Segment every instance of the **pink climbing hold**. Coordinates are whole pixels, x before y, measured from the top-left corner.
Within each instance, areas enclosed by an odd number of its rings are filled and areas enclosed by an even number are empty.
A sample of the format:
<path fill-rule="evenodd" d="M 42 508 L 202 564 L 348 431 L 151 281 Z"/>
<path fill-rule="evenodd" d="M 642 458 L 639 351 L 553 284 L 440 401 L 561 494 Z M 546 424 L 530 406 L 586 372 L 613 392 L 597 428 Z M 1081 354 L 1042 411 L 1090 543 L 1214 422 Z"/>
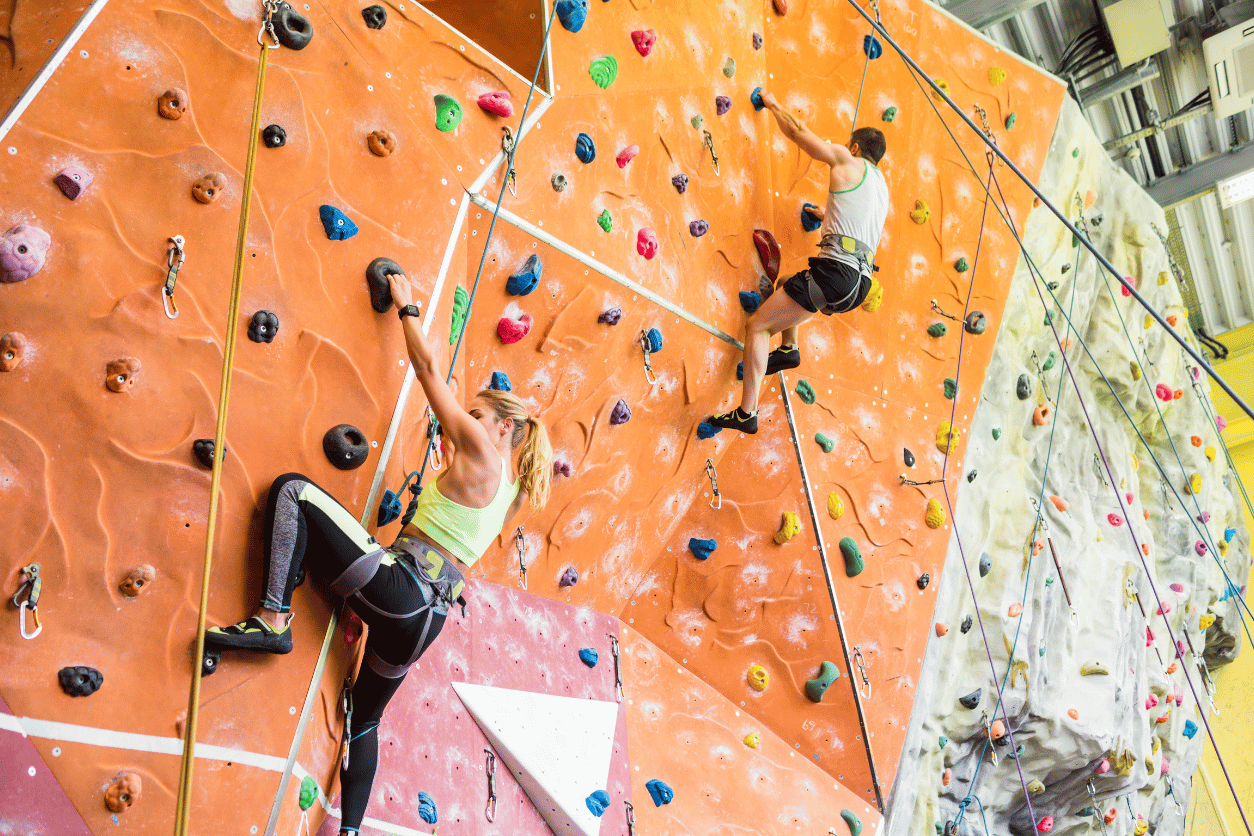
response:
<path fill-rule="evenodd" d="M 54 178 L 54 182 L 66 197 L 74 201 L 94 180 L 94 175 L 81 167 L 68 167 L 62 171 Z"/>
<path fill-rule="evenodd" d="M 1174 700 L 1177 706 L 1182 706 L 1184 698 L 1182 685 L 1174 685 L 1173 694 Z"/>
<path fill-rule="evenodd" d="M 1147 710 L 1157 707 L 1158 703 L 1158 699 L 1155 694 L 1151 693 L 1147 697 L 1145 704 Z"/>
<path fill-rule="evenodd" d="M 1163 756 L 1160 770 L 1160 774 L 1165 775 L 1169 774 L 1170 768 L 1170 763 L 1166 756 Z"/>
<path fill-rule="evenodd" d="M 1221 415 L 1216 415 L 1216 425 L 1219 431 L 1223 432 L 1222 431 L 1226 429 L 1227 425 L 1226 419 Z"/>
<path fill-rule="evenodd" d="M 1118 527 L 1123 525 L 1123 518 L 1117 514 L 1109 513 L 1107 518 L 1110 525 L 1114 527 Z"/>
<path fill-rule="evenodd" d="M 478 97 L 477 104 L 483 110 L 498 116 L 509 117 L 513 115 L 513 108 L 509 92 L 505 90 L 500 90 L 486 93 Z"/>
<path fill-rule="evenodd" d="M 42 229 L 26 224 L 16 224 L 0 236 L 0 282 L 11 283 L 22 281 L 34 276 L 44 265 L 52 237 Z"/>
<path fill-rule="evenodd" d="M 1184 592 L 1184 586 L 1179 583 L 1171 583 L 1170 588 L 1174 593 L 1180 594 Z"/>
<path fill-rule="evenodd" d="M 1156 614 L 1161 616 L 1170 613 L 1172 609 L 1170 604 L 1164 601 L 1157 610 Z"/>
<path fill-rule="evenodd" d="M 1121 285 L 1121 289 L 1123 297 L 1131 297 L 1131 292 L 1127 285 Z M 1128 281 L 1131 281 L 1130 277 L 1128 277 Z"/>
<path fill-rule="evenodd" d="M 1160 400 L 1167 401 L 1171 401 L 1173 398 L 1173 391 L 1166 384 L 1160 383 L 1155 387 L 1155 393 Z"/>
<path fill-rule="evenodd" d="M 1154 636 L 1150 628 L 1146 626 L 1146 647 L 1152 646 L 1154 640 Z"/>
<path fill-rule="evenodd" d="M 1037 830 L 1040 832 L 1049 832 L 1053 829 L 1054 823 L 1054 817 L 1047 815 L 1040 819 L 1036 826 Z"/>
<path fill-rule="evenodd" d="M 639 154 L 640 150 L 639 145 L 633 144 L 621 150 L 616 157 L 617 166 L 621 169 L 625 168 L 627 164 Z"/>
<path fill-rule="evenodd" d="M 642 57 L 647 57 L 650 53 L 657 40 L 657 34 L 655 30 L 650 29 L 648 30 L 636 30 L 631 33 L 631 38 L 636 49 Z"/>
<path fill-rule="evenodd" d="M 553 459 L 553 472 L 555 476 L 571 477 L 573 473 L 572 465 L 566 460 L 559 458 Z"/>
<path fill-rule="evenodd" d="M 503 317 L 499 320 L 497 330 L 498 335 L 503 344 L 513 344 L 524 338 L 531 330 L 533 323 L 533 318 L 528 313 L 522 313 L 517 318 Z"/>
<path fill-rule="evenodd" d="M 1099 763 L 1095 769 L 1095 774 L 1100 775 L 1105 774 L 1111 770 L 1111 764 L 1108 758 L 1103 758 Z"/>
<path fill-rule="evenodd" d="M 1127 503 L 1131 504 L 1134 500 L 1134 495 L 1128 491 L 1125 496 Z"/>
<path fill-rule="evenodd" d="M 1199 540 L 1200 541 L 1196 541 L 1194 546 L 1196 553 L 1200 556 L 1204 556 L 1207 552 L 1207 546 L 1203 541 Z"/>
<path fill-rule="evenodd" d="M 659 246 L 656 236 L 653 230 L 649 228 L 643 228 L 639 230 L 637 237 L 637 252 L 647 260 L 651 260 L 657 253 Z"/>
<path fill-rule="evenodd" d="M 1205 523 L 1209 522 L 1211 518 L 1211 514 L 1207 511 L 1203 511 L 1197 518 L 1199 522 Z"/>

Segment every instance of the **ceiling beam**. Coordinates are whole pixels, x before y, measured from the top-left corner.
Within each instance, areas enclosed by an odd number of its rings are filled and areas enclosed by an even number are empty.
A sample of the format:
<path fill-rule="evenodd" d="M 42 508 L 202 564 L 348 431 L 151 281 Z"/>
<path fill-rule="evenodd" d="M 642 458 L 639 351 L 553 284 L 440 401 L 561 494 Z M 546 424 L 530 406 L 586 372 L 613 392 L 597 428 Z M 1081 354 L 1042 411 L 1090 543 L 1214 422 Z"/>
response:
<path fill-rule="evenodd" d="M 1119 71 L 1115 74 L 1079 91 L 1077 95 L 1082 108 L 1088 108 L 1158 77 L 1160 72 L 1157 62 L 1151 61 L 1144 61 Z"/>
<path fill-rule="evenodd" d="M 1045 0 L 955 0 L 943 8 L 948 12 L 976 30 L 982 30 L 994 25 L 1045 2 Z"/>
<path fill-rule="evenodd" d="M 1237 175 L 1254 168 L 1254 141 L 1238 147 L 1227 153 L 1213 156 L 1197 164 L 1184 168 L 1172 175 L 1158 180 L 1146 187 L 1147 193 L 1165 209 L 1188 201 L 1214 190 L 1217 182 Z"/>

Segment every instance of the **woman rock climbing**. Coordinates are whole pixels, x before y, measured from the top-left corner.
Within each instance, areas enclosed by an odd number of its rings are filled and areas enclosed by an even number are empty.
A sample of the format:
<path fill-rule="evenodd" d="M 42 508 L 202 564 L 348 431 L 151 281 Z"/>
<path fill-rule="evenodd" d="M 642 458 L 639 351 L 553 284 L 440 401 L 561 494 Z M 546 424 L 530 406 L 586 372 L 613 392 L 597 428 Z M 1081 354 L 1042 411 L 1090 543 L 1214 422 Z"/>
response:
<path fill-rule="evenodd" d="M 270 489 L 264 528 L 264 596 L 256 613 L 238 624 L 207 630 L 206 646 L 288 653 L 292 648 L 290 603 L 302 565 L 346 599 L 370 628 L 364 662 L 352 688 L 352 715 L 345 735 L 350 745 L 342 769 L 341 834 L 357 834 L 363 819 L 378 761 L 377 729 L 385 707 L 409 669 L 441 631 L 449 608 L 462 599 L 464 576 L 525 501 L 539 510 L 548 496 L 551 450 L 545 429 L 514 394 L 493 390 L 482 391 L 463 409 L 441 375 L 431 347 L 419 325 L 420 308 L 413 304 L 409 280 L 402 274 L 388 274 L 388 283 L 401 320 L 414 373 L 455 452 L 441 477 L 420 494 L 416 514 L 390 547 L 384 549 L 337 501 L 306 477 L 292 472 L 277 478 Z"/>

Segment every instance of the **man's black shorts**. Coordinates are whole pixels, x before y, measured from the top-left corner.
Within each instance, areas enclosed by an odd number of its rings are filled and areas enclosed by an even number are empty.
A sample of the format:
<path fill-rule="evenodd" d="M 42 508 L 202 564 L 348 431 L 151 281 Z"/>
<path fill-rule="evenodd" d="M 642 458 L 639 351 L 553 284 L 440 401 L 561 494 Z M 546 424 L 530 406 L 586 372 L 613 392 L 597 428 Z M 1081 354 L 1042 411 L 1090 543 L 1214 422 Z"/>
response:
<path fill-rule="evenodd" d="M 808 288 L 809 278 L 813 278 L 827 301 L 833 308 L 823 310 L 825 314 L 849 312 L 859 307 L 864 301 L 871 288 L 871 278 L 861 273 L 857 268 L 844 262 L 812 256 L 809 260 L 809 268 L 793 275 L 784 282 L 783 289 L 792 300 L 811 313 L 819 313 L 811 299 Z"/>

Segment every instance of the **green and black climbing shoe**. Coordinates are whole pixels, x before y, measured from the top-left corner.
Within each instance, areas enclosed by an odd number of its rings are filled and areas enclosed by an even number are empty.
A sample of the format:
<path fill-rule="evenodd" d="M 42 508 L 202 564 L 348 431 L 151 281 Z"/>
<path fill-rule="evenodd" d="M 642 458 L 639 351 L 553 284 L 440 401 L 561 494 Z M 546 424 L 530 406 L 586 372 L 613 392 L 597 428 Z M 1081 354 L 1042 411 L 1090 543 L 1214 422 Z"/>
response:
<path fill-rule="evenodd" d="M 206 646 L 224 648 L 258 650 L 276 654 L 287 654 L 293 650 L 292 633 L 290 623 L 281 630 L 277 630 L 258 617 L 253 616 L 239 623 L 222 627 L 213 627 L 206 630 L 205 641 Z"/>
<path fill-rule="evenodd" d="M 798 367 L 802 361 L 798 346 L 782 346 L 769 353 L 766 368 L 766 374 L 773 374 Z"/>
<path fill-rule="evenodd" d="M 749 434 L 755 434 L 757 430 L 757 413 L 747 413 L 738 408 L 727 413 L 712 415 L 708 421 L 712 426 L 728 429 L 737 430 Z"/>

